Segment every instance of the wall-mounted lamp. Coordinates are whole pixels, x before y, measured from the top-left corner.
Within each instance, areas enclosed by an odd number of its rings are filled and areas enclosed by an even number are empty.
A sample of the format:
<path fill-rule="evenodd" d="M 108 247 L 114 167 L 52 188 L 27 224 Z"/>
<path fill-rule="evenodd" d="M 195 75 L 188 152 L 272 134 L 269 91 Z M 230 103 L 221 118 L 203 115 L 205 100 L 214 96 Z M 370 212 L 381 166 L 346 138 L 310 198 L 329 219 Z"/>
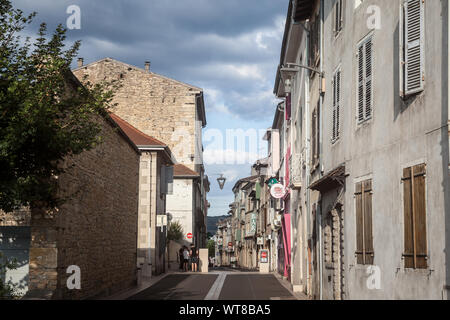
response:
<path fill-rule="evenodd" d="M 302 65 L 292 63 L 288 63 L 284 65 L 283 65 L 280 70 L 281 77 L 284 82 L 286 95 L 287 94 L 291 93 L 292 88 L 292 84 L 291 83 L 292 79 L 300 70 L 301 69 L 306 69 L 312 72 L 319 74 L 319 76 L 323 79 L 320 81 L 321 87 L 321 92 L 323 93 L 324 91 L 323 80 L 325 77 L 325 73 L 317 69 Z"/>
<path fill-rule="evenodd" d="M 220 189 L 223 190 L 226 180 L 225 176 L 224 178 L 222 173 L 219 178 L 217 180 L 219 184 Z"/>

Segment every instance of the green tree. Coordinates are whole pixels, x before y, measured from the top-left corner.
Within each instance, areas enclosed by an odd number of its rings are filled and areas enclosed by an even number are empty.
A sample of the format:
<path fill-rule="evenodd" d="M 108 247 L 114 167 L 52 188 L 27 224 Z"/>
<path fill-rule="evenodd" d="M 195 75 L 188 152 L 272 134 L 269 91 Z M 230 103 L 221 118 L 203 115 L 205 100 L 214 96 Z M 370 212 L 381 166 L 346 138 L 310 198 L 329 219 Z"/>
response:
<path fill-rule="evenodd" d="M 6 271 L 8 270 L 12 270 L 17 268 L 17 265 L 15 261 L 10 261 L 4 257 L 3 256 L 1 252 L 0 253 L 0 300 L 5 299 L 13 299 L 19 297 L 16 287 L 13 284 L 7 283 L 4 280 L 6 275 Z"/>
<path fill-rule="evenodd" d="M 70 66 L 80 47 L 80 41 L 75 42 L 71 47 L 65 47 L 66 31 L 60 24 L 51 36 L 47 36 L 47 28 L 45 22 L 40 25 L 37 39 L 32 42 L 30 38 L 22 39 L 20 34 L 32 21 L 36 14 L 25 15 L 21 10 L 13 7 L 10 0 L 0 0 L 0 210 L 11 212 L 23 206 L 54 208 L 63 201 L 57 195 L 56 177 L 64 172 L 63 159 L 69 156 L 79 154 L 94 147 L 101 142 L 98 115 L 104 115 L 113 97 L 113 83 L 92 85 L 87 81 L 83 87 L 70 71 Z"/>
<path fill-rule="evenodd" d="M 215 257 L 215 241 L 211 239 L 209 240 L 208 241 L 207 245 L 209 256 L 210 257 Z"/>

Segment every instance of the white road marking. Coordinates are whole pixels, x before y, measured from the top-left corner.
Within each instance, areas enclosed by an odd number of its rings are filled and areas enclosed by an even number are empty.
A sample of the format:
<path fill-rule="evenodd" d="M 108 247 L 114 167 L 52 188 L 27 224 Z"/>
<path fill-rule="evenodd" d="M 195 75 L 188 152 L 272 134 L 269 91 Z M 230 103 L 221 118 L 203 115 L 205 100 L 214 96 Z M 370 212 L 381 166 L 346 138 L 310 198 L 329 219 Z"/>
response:
<path fill-rule="evenodd" d="M 212 286 L 210 290 L 206 296 L 204 300 L 218 300 L 223 286 L 227 275 L 226 273 L 220 273 L 218 277 Z"/>

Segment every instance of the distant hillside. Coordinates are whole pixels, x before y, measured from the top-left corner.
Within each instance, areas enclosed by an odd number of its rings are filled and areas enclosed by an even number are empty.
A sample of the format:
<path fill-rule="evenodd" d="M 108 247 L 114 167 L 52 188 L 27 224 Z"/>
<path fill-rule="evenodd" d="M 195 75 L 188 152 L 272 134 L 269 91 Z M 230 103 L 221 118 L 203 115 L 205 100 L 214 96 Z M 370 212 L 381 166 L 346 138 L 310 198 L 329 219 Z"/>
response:
<path fill-rule="evenodd" d="M 213 234 L 213 235 L 216 233 L 217 229 L 217 224 L 219 220 L 222 220 L 227 218 L 230 216 L 208 216 L 207 219 L 207 232 Z"/>

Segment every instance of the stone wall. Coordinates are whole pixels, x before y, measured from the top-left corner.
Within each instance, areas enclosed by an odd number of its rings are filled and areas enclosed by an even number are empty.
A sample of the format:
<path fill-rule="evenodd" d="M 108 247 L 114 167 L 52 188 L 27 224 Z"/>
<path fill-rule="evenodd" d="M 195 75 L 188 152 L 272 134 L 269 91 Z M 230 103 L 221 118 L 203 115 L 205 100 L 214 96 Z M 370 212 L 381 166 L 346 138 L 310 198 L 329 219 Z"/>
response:
<path fill-rule="evenodd" d="M 102 128 L 103 143 L 91 150 L 74 157 L 66 159 L 65 164 L 69 169 L 58 178 L 60 197 L 68 198 L 66 202 L 54 211 L 24 209 L 10 214 L 0 212 L 0 226 L 31 226 L 31 242 L 29 254 L 29 291 L 26 297 L 33 298 L 80 299 L 106 295 L 128 288 L 136 282 L 138 195 L 139 152 L 105 119 L 99 118 Z M 66 285 L 68 276 L 66 270 L 71 264 L 81 268 L 81 290 L 68 290 Z"/>
<path fill-rule="evenodd" d="M 67 165 L 75 165 L 59 178 L 59 183 L 62 195 L 72 195 L 72 199 L 59 208 L 59 220 L 57 225 L 58 237 L 58 291 L 57 298 L 85 298 L 110 294 L 128 288 L 136 282 L 138 201 L 139 171 L 139 153 L 106 121 L 102 119 L 103 129 L 102 133 L 103 143 L 94 149 L 67 160 Z M 67 290 L 66 285 L 67 277 L 66 270 L 69 265 L 78 265 L 81 270 L 81 290 Z"/>

